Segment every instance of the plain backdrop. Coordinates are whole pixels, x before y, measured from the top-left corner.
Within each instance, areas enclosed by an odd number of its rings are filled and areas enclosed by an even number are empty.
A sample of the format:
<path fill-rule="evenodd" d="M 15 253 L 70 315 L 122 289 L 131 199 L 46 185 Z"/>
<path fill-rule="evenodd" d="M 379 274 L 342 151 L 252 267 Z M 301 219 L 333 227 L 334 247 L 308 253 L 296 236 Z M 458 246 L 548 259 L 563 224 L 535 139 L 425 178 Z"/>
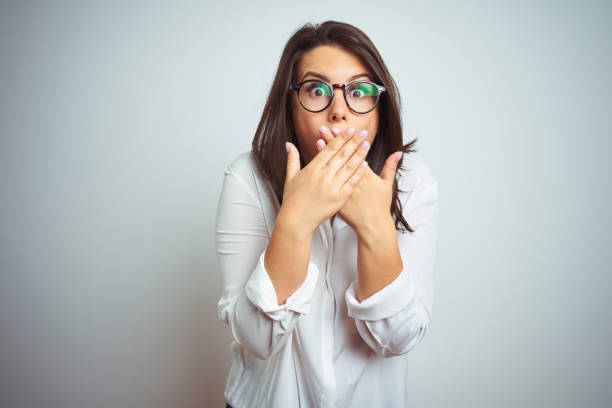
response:
<path fill-rule="evenodd" d="M 612 5 L 609 1 L 389 1 L 363 2 L 338 0 L 333 2 L 78 1 L 0 2 L 0 264 L 0 404 L 4 407 L 91 408 L 224 407 L 223 391 L 230 364 L 230 329 L 217 319 L 216 305 L 222 290 L 214 243 L 214 220 L 224 172 L 231 159 L 249 150 L 284 44 L 303 23 L 336 20 L 356 25 L 372 38 L 400 89 L 406 142 L 418 136 L 417 148 L 438 179 L 440 225 L 432 323 L 423 341 L 410 354 L 410 407 L 605 407 L 612 406 L 611 317 L 612 187 L 612 124 L 611 35 Z"/>

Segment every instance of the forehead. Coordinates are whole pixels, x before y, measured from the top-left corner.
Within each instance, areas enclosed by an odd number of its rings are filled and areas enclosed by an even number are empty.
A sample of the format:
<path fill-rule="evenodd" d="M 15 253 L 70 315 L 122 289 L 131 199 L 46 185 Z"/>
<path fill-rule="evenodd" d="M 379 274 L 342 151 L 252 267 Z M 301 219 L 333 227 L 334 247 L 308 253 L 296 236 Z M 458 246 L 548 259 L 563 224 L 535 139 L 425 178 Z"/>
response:
<path fill-rule="evenodd" d="M 357 56 L 346 50 L 335 46 L 324 45 L 316 47 L 308 51 L 303 54 L 298 65 L 298 79 L 302 78 L 306 72 L 313 71 L 322 74 L 335 82 L 342 82 L 355 74 L 364 73 L 371 75 L 371 71 L 367 67 Z"/>

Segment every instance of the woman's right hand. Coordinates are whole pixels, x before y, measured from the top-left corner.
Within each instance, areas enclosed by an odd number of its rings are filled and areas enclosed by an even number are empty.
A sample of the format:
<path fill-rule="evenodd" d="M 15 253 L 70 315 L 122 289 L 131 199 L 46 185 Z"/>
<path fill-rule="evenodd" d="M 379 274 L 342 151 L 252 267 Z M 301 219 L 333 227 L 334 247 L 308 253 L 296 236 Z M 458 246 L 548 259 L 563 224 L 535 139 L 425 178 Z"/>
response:
<path fill-rule="evenodd" d="M 324 221 L 340 210 L 361 178 L 367 165 L 365 159 L 370 146 L 365 140 L 366 131 L 355 133 L 354 129 L 350 128 L 335 137 L 301 170 L 299 150 L 291 143 L 287 142 L 288 152 L 287 169 L 283 197 L 283 201 L 279 214 L 281 218 L 293 228 L 298 228 L 305 232 L 311 233 Z"/>

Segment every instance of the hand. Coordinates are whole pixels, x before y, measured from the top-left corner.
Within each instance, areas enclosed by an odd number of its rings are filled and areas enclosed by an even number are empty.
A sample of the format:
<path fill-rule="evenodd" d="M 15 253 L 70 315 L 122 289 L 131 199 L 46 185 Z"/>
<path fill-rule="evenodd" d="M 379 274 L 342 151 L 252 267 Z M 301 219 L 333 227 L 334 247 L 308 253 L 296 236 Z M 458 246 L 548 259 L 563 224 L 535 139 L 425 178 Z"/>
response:
<path fill-rule="evenodd" d="M 339 211 L 342 218 L 359 234 L 380 224 L 381 219 L 390 215 L 390 210 L 392 202 L 393 186 L 398 161 L 402 156 L 402 152 L 395 152 L 388 157 L 382 170 L 380 178 L 368 165 L 363 176 L 358 183 L 353 189 L 351 194 Z M 329 143 L 333 143 L 334 137 L 330 135 L 325 135 L 324 140 Z"/>
<path fill-rule="evenodd" d="M 363 140 L 362 136 L 348 134 L 344 132 L 326 144 L 322 138 L 318 141 L 324 146 L 312 160 L 304 168 L 300 169 L 299 151 L 292 143 L 287 142 L 288 149 L 287 169 L 283 195 L 283 201 L 279 215 L 284 223 L 288 223 L 291 228 L 306 228 L 306 231 L 314 231 L 320 224 L 338 211 L 349 197 L 365 172 L 367 165 L 365 158 L 369 149 L 369 144 L 365 149 L 361 147 Z"/>

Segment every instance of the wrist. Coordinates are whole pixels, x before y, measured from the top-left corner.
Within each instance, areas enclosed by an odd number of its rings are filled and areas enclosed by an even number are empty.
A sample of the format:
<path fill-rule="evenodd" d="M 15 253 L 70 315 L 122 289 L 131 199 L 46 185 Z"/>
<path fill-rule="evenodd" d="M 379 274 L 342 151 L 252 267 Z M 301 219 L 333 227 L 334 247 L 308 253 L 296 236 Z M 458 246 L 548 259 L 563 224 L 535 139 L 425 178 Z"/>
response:
<path fill-rule="evenodd" d="M 359 243 L 363 244 L 371 248 L 375 247 L 377 243 L 381 242 L 387 237 L 392 235 L 395 236 L 396 232 L 395 224 L 390 213 L 372 218 L 369 219 L 360 226 L 356 232 Z"/>
<path fill-rule="evenodd" d="M 274 230 L 281 231 L 283 235 L 288 235 L 294 240 L 298 242 L 311 240 L 315 229 L 308 225 L 304 221 L 299 219 L 288 212 L 281 206 L 281 208 L 276 218 L 274 226 Z"/>

